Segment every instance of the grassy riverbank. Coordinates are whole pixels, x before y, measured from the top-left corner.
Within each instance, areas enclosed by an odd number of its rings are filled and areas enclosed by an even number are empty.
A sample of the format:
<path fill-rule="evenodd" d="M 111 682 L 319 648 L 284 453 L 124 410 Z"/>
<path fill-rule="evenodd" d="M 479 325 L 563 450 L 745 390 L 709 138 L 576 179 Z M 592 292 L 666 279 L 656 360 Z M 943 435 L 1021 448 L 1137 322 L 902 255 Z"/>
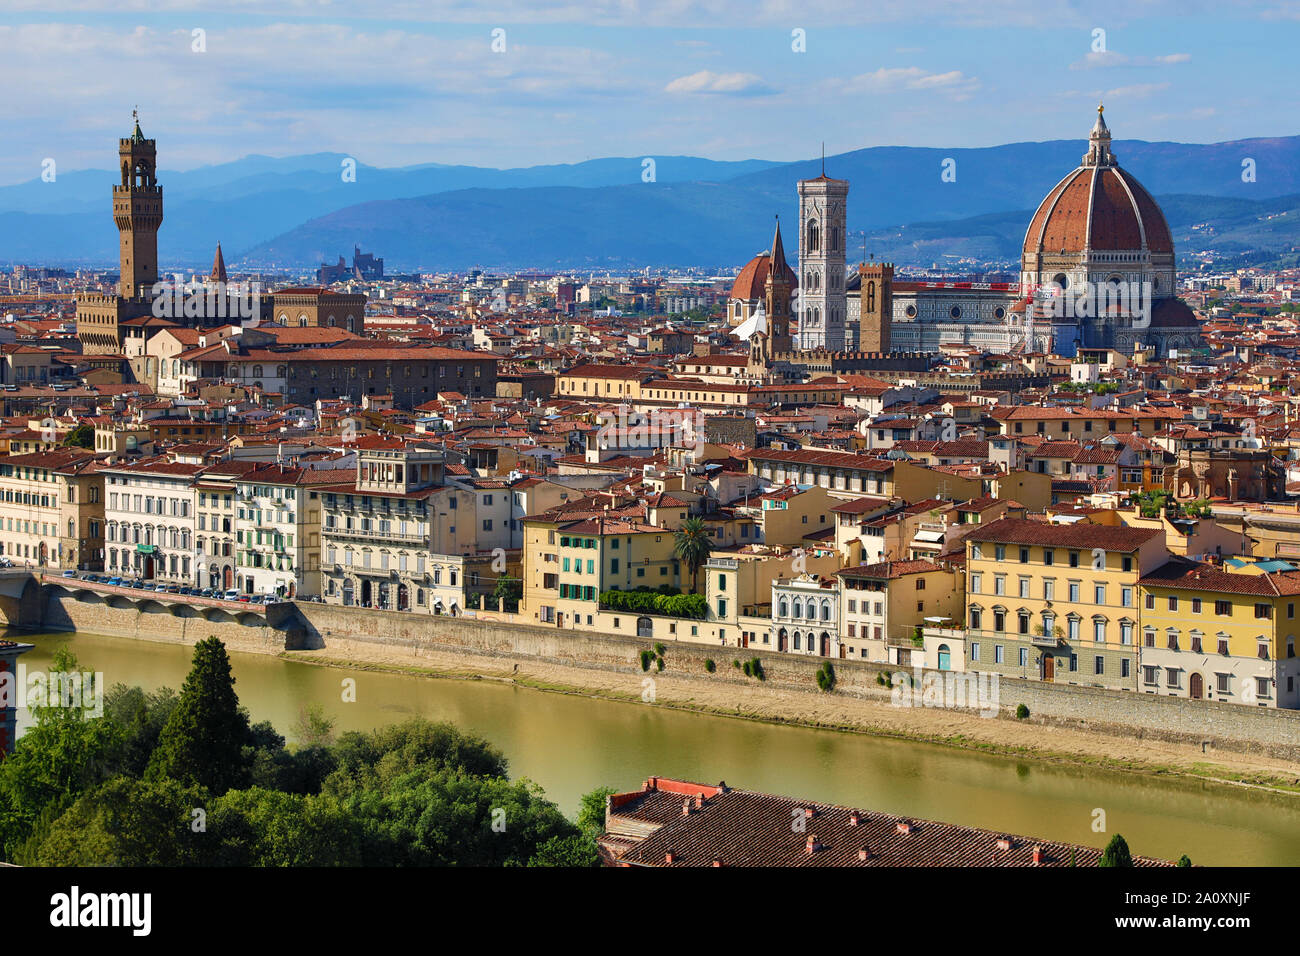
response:
<path fill-rule="evenodd" d="M 1039 719 L 985 719 L 961 711 L 894 707 L 885 701 L 834 693 L 816 693 L 700 675 L 654 673 L 654 704 L 643 702 L 643 674 L 582 667 L 545 660 L 489 657 L 443 649 L 406 649 L 334 638 L 328 648 L 280 653 L 285 660 L 444 679 L 501 681 L 542 691 L 605 699 L 713 715 L 915 741 L 1023 759 L 1091 767 L 1125 773 L 1192 778 L 1227 786 L 1257 788 L 1293 795 L 1300 794 L 1300 765 L 1266 756 L 1217 750 L 1207 754 L 1194 745 L 1138 737 L 1100 734 L 1094 729 L 1057 726 Z"/>

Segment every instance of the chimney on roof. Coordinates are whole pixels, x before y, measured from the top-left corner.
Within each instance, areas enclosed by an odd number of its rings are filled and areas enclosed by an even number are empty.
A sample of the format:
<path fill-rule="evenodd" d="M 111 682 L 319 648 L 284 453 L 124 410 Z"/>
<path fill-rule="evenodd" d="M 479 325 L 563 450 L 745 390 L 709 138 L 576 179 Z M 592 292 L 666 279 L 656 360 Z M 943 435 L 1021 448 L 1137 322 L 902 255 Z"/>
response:
<path fill-rule="evenodd" d="M 822 849 L 822 844 L 820 843 L 815 835 L 809 835 L 806 840 L 805 849 L 805 853 L 812 854 Z"/>
<path fill-rule="evenodd" d="M 861 861 L 866 861 L 872 856 L 870 849 L 864 846 L 859 849 L 858 854 L 858 859 Z"/>
<path fill-rule="evenodd" d="M 1003 837 L 998 839 L 996 845 L 998 850 L 1003 851 L 1009 851 L 1011 847 L 1011 842 L 1009 838 Z"/>
<path fill-rule="evenodd" d="M 714 858 L 711 865 L 714 867 L 723 867 L 723 861 L 719 856 L 718 858 Z"/>
<path fill-rule="evenodd" d="M 705 802 L 705 796 L 702 792 L 695 796 L 694 804 L 696 809 L 702 809 Z"/>
<path fill-rule="evenodd" d="M 912 824 L 907 821 L 899 821 L 896 826 L 896 831 L 900 834 L 910 834 L 912 831 Z"/>
<path fill-rule="evenodd" d="M 1035 866 L 1043 864 L 1044 859 L 1044 852 L 1042 846 L 1034 846 L 1032 852 L 1032 859 Z"/>
<path fill-rule="evenodd" d="M 855 827 L 859 825 L 860 821 L 860 815 L 856 810 L 851 812 L 849 819 L 849 825 Z"/>
<path fill-rule="evenodd" d="M 665 863 L 670 864 L 674 863 L 676 859 L 676 855 L 674 851 L 667 851 L 665 855 Z"/>
<path fill-rule="evenodd" d="M 690 798 L 683 799 L 682 810 L 682 816 L 689 816 L 692 811 Z"/>

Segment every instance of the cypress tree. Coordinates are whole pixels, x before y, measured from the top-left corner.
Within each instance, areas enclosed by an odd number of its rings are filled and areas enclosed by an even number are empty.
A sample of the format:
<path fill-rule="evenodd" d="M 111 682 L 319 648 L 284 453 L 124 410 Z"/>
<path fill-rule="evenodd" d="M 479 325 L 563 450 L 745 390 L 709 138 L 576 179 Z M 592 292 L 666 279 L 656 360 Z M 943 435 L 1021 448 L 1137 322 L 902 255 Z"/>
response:
<path fill-rule="evenodd" d="M 1128 846 L 1122 835 L 1116 834 L 1111 840 L 1105 849 L 1099 862 L 1100 867 L 1132 867 L 1133 863 L 1131 854 Z"/>
<path fill-rule="evenodd" d="M 252 744 L 248 715 L 240 709 L 228 655 L 222 642 L 214 636 L 196 643 L 191 670 L 187 676 L 175 707 L 163 728 L 145 775 L 150 779 L 169 778 L 185 784 L 202 786 L 217 796 L 246 782 L 250 756 L 244 749 Z"/>

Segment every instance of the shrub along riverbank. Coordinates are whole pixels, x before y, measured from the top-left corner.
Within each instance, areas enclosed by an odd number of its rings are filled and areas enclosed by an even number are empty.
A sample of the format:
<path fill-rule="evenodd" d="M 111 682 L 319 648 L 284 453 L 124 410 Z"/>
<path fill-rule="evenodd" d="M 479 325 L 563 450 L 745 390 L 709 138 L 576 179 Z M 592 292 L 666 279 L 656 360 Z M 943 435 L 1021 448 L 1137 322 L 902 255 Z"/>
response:
<path fill-rule="evenodd" d="M 212 637 L 195 646 L 192 668 L 179 694 L 167 688 L 153 694 L 118 684 L 105 695 L 104 716 L 95 719 L 72 707 L 35 707 L 35 722 L 0 766 L 0 849 L 4 860 L 25 865 L 129 866 L 144 865 L 322 866 L 339 865 L 566 865 L 591 866 L 597 863 L 595 837 L 603 823 L 604 790 L 585 797 L 577 824 L 571 823 L 534 783 L 509 778 L 505 756 L 488 742 L 448 724 L 416 719 L 369 733 L 346 733 L 335 739 L 330 722 L 313 710 L 302 713 L 294 735 L 304 743 L 292 749 L 269 722 L 253 724 L 239 703 L 224 644 Z M 75 657 L 60 651 L 51 670 L 77 672 Z"/>

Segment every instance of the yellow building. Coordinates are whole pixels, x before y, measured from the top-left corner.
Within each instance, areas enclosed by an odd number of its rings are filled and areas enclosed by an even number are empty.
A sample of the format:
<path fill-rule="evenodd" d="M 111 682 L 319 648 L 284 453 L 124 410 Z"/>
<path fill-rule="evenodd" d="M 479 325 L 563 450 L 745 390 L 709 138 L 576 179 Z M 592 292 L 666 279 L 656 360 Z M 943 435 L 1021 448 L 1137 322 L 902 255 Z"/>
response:
<path fill-rule="evenodd" d="M 1163 531 L 1151 528 L 1111 527 L 1087 523 L 1057 524 L 1006 517 L 966 534 L 966 579 L 967 669 L 1032 679 L 1133 690 L 1137 685 L 1139 608 L 1138 579 L 1167 561 Z"/>
<path fill-rule="evenodd" d="M 585 364 L 567 370 L 556 377 L 556 394 L 561 397 L 591 399 L 616 399 L 631 400 L 639 397 L 641 384 L 652 377 L 652 371 L 636 366 Z"/>
<path fill-rule="evenodd" d="M 88 568 L 101 566 L 103 549 L 103 479 L 95 472 L 93 452 L 81 449 L 65 449 L 7 457 L 0 465 L 0 555 L 17 564 L 56 568 Z"/>
<path fill-rule="evenodd" d="M 524 519 L 523 573 L 524 585 L 520 613 L 534 622 L 568 628 L 610 630 L 613 624 L 601 626 L 600 594 L 611 589 L 630 591 L 640 588 L 683 587 L 683 569 L 674 555 L 674 532 L 666 528 L 656 527 L 634 517 L 604 516 L 571 518 L 558 512 Z"/>
<path fill-rule="evenodd" d="M 843 657 L 889 663 L 902 667 L 925 666 L 946 670 L 964 670 L 964 648 L 959 641 L 940 642 L 930 649 L 918 636 L 922 629 L 933 625 L 959 623 L 963 614 L 964 582 L 961 571 L 927 560 L 886 561 L 842 570 L 838 573 L 840 584 L 840 638 Z"/>
<path fill-rule="evenodd" d="M 1300 604 L 1300 571 L 1281 561 L 1258 562 L 1228 559 L 1221 568 L 1177 556 L 1141 578 L 1141 672 L 1138 689 L 1146 693 L 1220 701 L 1258 707 L 1300 708 L 1300 659 L 1295 656 L 1300 628 L 1296 605 Z"/>

